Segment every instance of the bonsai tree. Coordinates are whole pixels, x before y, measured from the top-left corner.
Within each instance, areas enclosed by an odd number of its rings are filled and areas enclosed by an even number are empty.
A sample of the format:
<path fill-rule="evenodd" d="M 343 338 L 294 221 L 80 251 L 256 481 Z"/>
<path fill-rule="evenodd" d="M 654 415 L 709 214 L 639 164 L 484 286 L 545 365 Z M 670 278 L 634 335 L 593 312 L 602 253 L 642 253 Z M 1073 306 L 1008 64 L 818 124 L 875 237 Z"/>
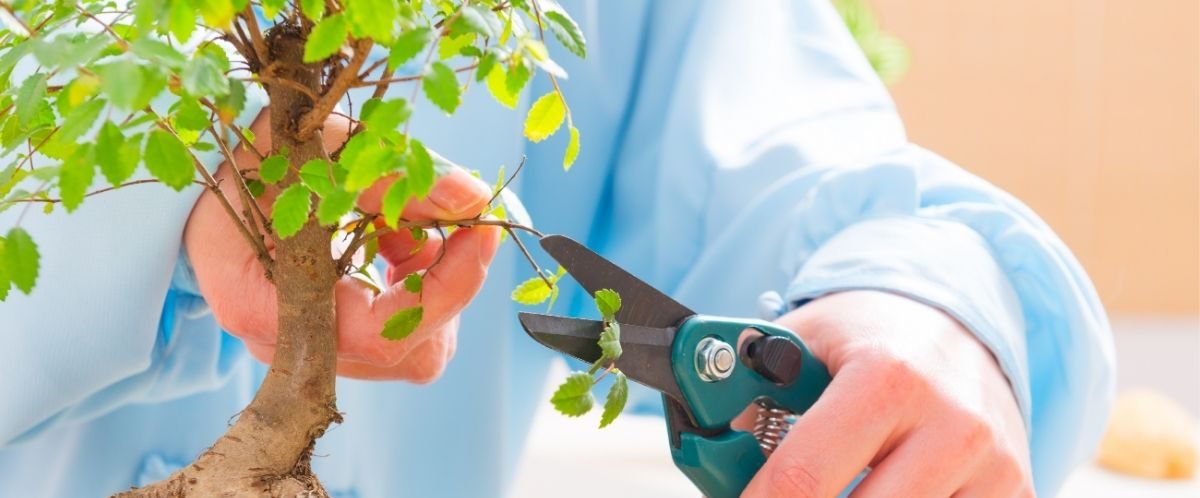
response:
<path fill-rule="evenodd" d="M 414 101 L 422 95 L 444 113 L 454 113 L 471 83 L 480 83 L 504 106 L 515 109 L 521 91 L 539 69 L 548 75 L 554 90 L 535 98 L 525 119 L 524 134 L 536 143 L 565 127 L 570 136 L 562 165 L 568 169 L 579 152 L 579 134 L 557 80 L 565 73 L 547 54 L 546 31 L 571 53 L 584 57 L 586 44 L 577 23 L 552 0 L 158 0 L 49 2 L 21 0 L 0 3 L 0 93 L 0 141 L 11 163 L 0 165 L 0 210 L 20 209 L 14 225 L 0 232 L 0 301 L 13 292 L 34 293 L 41 265 L 37 243 L 20 224 L 39 209 L 74 211 L 91 196 L 155 182 L 179 191 L 198 184 L 218 199 L 237 229 L 237 243 L 249 245 L 277 293 L 279 336 L 271 367 L 253 401 L 219 439 L 192 463 L 161 482 L 121 496 L 327 496 L 308 464 L 317 438 L 342 417 L 335 404 L 336 342 L 334 284 L 346 274 L 368 280 L 380 235 L 410 229 L 415 238 L 468 226 L 498 225 L 520 246 L 518 231 L 541 235 L 525 224 L 507 220 L 499 198 L 505 179 L 502 166 L 492 203 L 474 218 L 447 220 L 406 220 L 401 217 L 407 202 L 423 198 L 452 163 L 409 134 Z M 270 100 L 270 150 L 257 150 L 253 133 L 238 123 L 250 92 L 264 91 Z M 530 305 L 554 298 L 560 273 L 544 272 L 530 259 L 538 275 L 515 290 L 513 298 Z M 387 340 L 402 341 L 418 327 L 424 310 L 418 305 L 397 311 L 379 332 Z M 335 112 L 350 122 L 349 139 L 336 150 L 327 150 L 322 138 L 324 122 Z M 392 176 L 377 213 L 363 210 L 356 202 L 364 190 Z M 220 152 L 232 173 L 232 181 L 218 182 L 197 155 Z M 590 384 L 572 383 L 571 411 L 591 406 Z M 238 165 L 234 152 L 240 146 L 257 155 L 258 165 Z M 422 295 L 422 271 L 403 278 L 407 291 Z M 356 105 L 347 97 L 353 88 L 373 88 L 372 98 Z M 408 98 L 392 98 L 389 88 L 409 86 Z M 331 249 L 334 240 L 345 246 L 339 254 Z M 132 181 L 139 167 L 148 174 Z"/>

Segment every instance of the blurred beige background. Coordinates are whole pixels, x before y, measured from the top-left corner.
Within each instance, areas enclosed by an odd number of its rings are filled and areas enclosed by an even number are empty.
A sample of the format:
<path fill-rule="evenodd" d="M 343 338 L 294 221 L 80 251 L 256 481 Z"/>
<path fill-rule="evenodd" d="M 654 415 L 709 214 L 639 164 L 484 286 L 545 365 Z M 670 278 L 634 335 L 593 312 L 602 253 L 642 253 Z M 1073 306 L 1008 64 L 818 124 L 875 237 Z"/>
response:
<path fill-rule="evenodd" d="M 1020 197 L 1046 219 L 1074 251 L 1093 278 L 1111 314 L 1200 314 L 1200 13 L 1197 0 L 1031 0 L 987 1 L 871 0 L 883 28 L 902 39 L 912 51 L 911 69 L 891 87 L 913 141 L 936 151 Z"/>

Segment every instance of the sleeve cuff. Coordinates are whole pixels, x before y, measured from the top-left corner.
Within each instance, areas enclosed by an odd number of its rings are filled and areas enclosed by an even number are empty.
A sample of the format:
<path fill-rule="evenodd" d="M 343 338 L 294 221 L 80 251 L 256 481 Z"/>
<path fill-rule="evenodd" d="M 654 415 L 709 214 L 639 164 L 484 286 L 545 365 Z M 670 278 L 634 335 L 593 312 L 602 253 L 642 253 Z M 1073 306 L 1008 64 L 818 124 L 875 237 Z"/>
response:
<path fill-rule="evenodd" d="M 955 318 L 969 330 L 992 352 L 1011 385 L 1027 427 L 1031 421 L 1031 398 L 1025 350 L 1023 313 L 1017 294 L 1004 271 L 993 257 L 985 240 L 970 228 L 958 222 L 909 216 L 899 216 L 865 220 L 846 227 L 818 249 L 805 263 L 787 290 L 786 301 L 794 307 L 826 294 L 850 290 L 879 290 L 898 294 L 940 309 Z"/>

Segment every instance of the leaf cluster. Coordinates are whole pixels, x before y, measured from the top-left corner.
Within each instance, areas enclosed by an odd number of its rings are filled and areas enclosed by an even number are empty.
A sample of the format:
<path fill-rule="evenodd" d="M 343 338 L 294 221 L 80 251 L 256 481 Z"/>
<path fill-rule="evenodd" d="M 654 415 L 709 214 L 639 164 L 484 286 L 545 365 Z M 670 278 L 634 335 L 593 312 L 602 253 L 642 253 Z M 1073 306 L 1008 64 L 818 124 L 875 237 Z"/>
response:
<path fill-rule="evenodd" d="M 595 399 L 591 391 L 592 387 L 610 372 L 614 375 L 614 380 L 606 397 L 599 425 L 601 429 L 611 424 L 623 410 L 628 398 L 628 381 L 626 375 L 614 365 L 623 352 L 620 343 L 620 327 L 615 317 L 621 306 L 621 299 L 618 293 L 610 289 L 601 289 L 594 294 L 594 301 L 603 318 L 604 328 L 598 341 L 602 354 L 586 371 L 573 371 L 551 396 L 551 403 L 558 412 L 571 417 L 581 416 L 589 412 L 595 404 Z"/>

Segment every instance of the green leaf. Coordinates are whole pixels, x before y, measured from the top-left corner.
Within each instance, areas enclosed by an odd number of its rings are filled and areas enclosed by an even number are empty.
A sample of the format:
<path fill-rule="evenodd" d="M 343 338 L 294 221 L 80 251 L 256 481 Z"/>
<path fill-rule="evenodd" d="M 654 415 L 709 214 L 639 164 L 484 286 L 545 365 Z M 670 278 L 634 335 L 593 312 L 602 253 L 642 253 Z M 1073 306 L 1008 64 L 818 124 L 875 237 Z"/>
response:
<path fill-rule="evenodd" d="M 56 139 L 61 140 L 72 141 L 82 135 L 93 127 L 105 105 L 105 101 L 101 99 L 92 99 L 75 108 L 63 119 L 58 132 L 55 136 Z"/>
<path fill-rule="evenodd" d="M 551 91 L 540 97 L 531 107 L 526 118 L 524 132 L 527 138 L 534 142 L 539 142 L 555 133 L 562 123 L 566 115 L 566 109 L 560 96 L 557 92 Z"/>
<path fill-rule="evenodd" d="M 584 415 L 593 407 L 595 400 L 591 392 L 591 387 L 593 383 L 592 376 L 585 372 L 573 372 L 567 378 L 557 389 L 551 397 L 551 402 L 555 409 L 566 416 L 575 417 Z"/>
<path fill-rule="evenodd" d="M 172 35 L 174 35 L 179 42 L 186 43 L 190 38 L 196 26 L 196 14 L 189 2 L 176 0 L 170 2 L 170 7 L 168 21 L 168 28 Z"/>
<path fill-rule="evenodd" d="M 300 170 L 300 176 L 301 182 L 320 197 L 324 197 L 329 195 L 335 190 L 342 190 L 334 183 L 338 178 L 337 170 L 341 167 L 332 164 L 320 159 L 312 159 L 305 163 Z"/>
<path fill-rule="evenodd" d="M 265 192 L 265 184 L 258 180 L 246 180 L 246 186 L 248 191 L 254 198 L 258 198 L 262 196 Z"/>
<path fill-rule="evenodd" d="M 303 184 L 293 184 L 279 194 L 274 203 L 272 213 L 273 226 L 280 237 L 287 238 L 296 235 L 308 220 L 311 207 L 310 191 Z"/>
<path fill-rule="evenodd" d="M 40 270 L 40 255 L 36 244 L 25 230 L 19 227 L 11 228 L 5 238 L 3 255 L 8 277 L 17 288 L 27 295 L 33 290 Z"/>
<path fill-rule="evenodd" d="M 456 36 L 445 36 L 440 39 L 437 47 L 439 59 L 444 60 L 448 59 L 460 54 L 463 49 L 472 45 L 477 37 L 474 33 L 468 33 Z"/>
<path fill-rule="evenodd" d="M 207 129 L 211 123 L 209 114 L 195 99 L 189 98 L 183 98 L 179 102 L 173 115 L 173 122 L 174 126 L 177 130 L 181 130 L 199 131 Z"/>
<path fill-rule="evenodd" d="M 317 210 L 317 219 L 323 225 L 334 225 L 347 213 L 351 211 L 354 207 L 357 195 L 353 193 L 349 193 L 342 190 L 333 190 L 319 202 Z"/>
<path fill-rule="evenodd" d="M 145 146 L 144 161 L 147 169 L 153 176 L 179 192 L 192 184 L 194 176 L 195 167 L 192 158 L 188 152 L 186 147 L 176 136 L 161 129 L 155 129 L 150 132 Z"/>
<path fill-rule="evenodd" d="M 431 191 L 436 179 L 436 174 L 432 158 L 430 154 L 420 141 L 411 138 L 409 159 L 406 163 L 406 177 L 410 194 L 422 199 Z"/>
<path fill-rule="evenodd" d="M 384 101 L 372 99 L 363 105 L 361 118 L 368 128 L 380 132 L 395 130 L 411 116 L 412 110 L 407 101 L 401 98 Z"/>
<path fill-rule="evenodd" d="M 423 286 L 423 278 L 421 274 L 413 272 L 407 275 L 403 281 L 403 286 L 408 292 L 415 293 L 421 293 Z"/>
<path fill-rule="evenodd" d="M 279 154 L 270 156 L 262 161 L 259 167 L 259 176 L 262 181 L 269 184 L 274 184 L 283 179 L 287 172 L 290 163 L 286 156 Z"/>
<path fill-rule="evenodd" d="M 607 321 L 597 342 L 601 349 L 602 355 L 602 360 L 615 361 L 622 355 L 623 349 L 620 340 L 620 325 L 614 321 Z"/>
<path fill-rule="evenodd" d="M 131 176 L 135 170 L 140 158 L 140 145 L 137 140 L 130 140 L 125 137 L 117 125 L 107 121 L 101 128 L 97 135 L 96 144 L 94 149 L 95 159 L 102 173 L 111 185 L 115 186 L 119 185 Z"/>
<path fill-rule="evenodd" d="M 576 22 L 567 15 L 565 11 L 558 10 L 544 12 L 543 16 L 547 22 L 546 24 L 554 35 L 565 48 L 572 53 L 582 58 L 586 56 L 586 42 L 580 28 Z"/>
<path fill-rule="evenodd" d="M 432 37 L 432 31 L 426 27 L 419 27 L 403 33 L 398 37 L 391 47 L 388 60 L 388 67 L 393 70 L 410 60 L 422 51 L 428 44 Z"/>
<path fill-rule="evenodd" d="M 387 225 L 395 228 L 398 222 L 404 208 L 410 196 L 407 178 L 399 178 L 390 186 L 383 196 L 381 204 L 381 212 Z"/>
<path fill-rule="evenodd" d="M 610 289 L 599 289 L 594 295 L 594 300 L 597 308 L 605 321 L 611 321 L 615 319 L 615 316 L 621 307 L 621 299 L 618 293 Z"/>
<path fill-rule="evenodd" d="M 497 14 L 490 9 L 484 6 L 474 5 L 467 5 L 462 8 L 461 15 L 461 19 L 468 28 L 475 32 L 488 38 L 494 38 L 501 33 L 503 27 Z"/>
<path fill-rule="evenodd" d="M 434 62 L 422 81 L 422 87 L 428 99 L 436 106 L 451 115 L 461 103 L 461 95 L 455 72 L 442 62 Z"/>
<path fill-rule="evenodd" d="M 390 340 L 401 340 L 414 333 L 423 318 L 423 308 L 420 304 L 413 307 L 402 309 L 393 314 L 385 323 L 381 336 Z"/>
<path fill-rule="evenodd" d="M 524 305 L 538 305 L 550 298 L 552 289 L 541 276 L 528 279 L 520 284 L 512 291 L 511 296 L 512 300 Z"/>
<path fill-rule="evenodd" d="M 325 10 L 325 0 L 301 0 L 301 9 L 303 14 L 311 20 L 315 21 L 319 21 L 323 18 Z"/>
<path fill-rule="evenodd" d="M 25 79 L 18 91 L 15 105 L 18 122 L 23 126 L 29 124 L 38 112 L 41 104 L 45 98 L 47 87 L 47 75 L 44 73 L 37 73 Z"/>
<path fill-rule="evenodd" d="M 580 135 L 578 130 L 574 125 L 569 125 L 570 138 L 564 154 L 563 165 L 564 171 L 569 171 L 578 156 L 580 147 Z"/>
<path fill-rule="evenodd" d="M 152 37 L 141 37 L 130 44 L 131 50 L 140 57 L 149 61 L 161 63 L 175 70 L 181 69 L 187 62 L 186 57 L 174 48 L 167 44 Z"/>
<path fill-rule="evenodd" d="M 77 149 L 73 155 L 64 162 L 60 171 L 59 186 L 63 205 L 67 211 L 71 212 L 78 207 L 83 200 L 87 190 L 93 182 L 96 167 L 90 145 L 86 145 Z"/>
<path fill-rule="evenodd" d="M 133 111 L 145 108 L 153 98 L 159 94 L 166 86 L 166 79 L 159 70 L 152 67 L 141 66 L 128 59 L 122 59 L 97 67 L 95 72 L 101 77 L 101 89 L 109 98 L 114 105 L 125 110 Z"/>
<path fill-rule="evenodd" d="M 341 14 L 335 14 L 324 19 L 315 26 L 306 41 L 303 58 L 304 62 L 313 62 L 322 60 L 338 52 L 348 36 L 349 30 L 349 25 L 345 17 Z"/>
<path fill-rule="evenodd" d="M 185 90 L 190 94 L 195 96 L 212 95 L 224 95 L 230 91 L 229 79 L 225 76 L 224 71 L 228 69 L 228 61 L 224 59 L 224 53 L 216 53 L 212 50 L 202 50 L 186 65 L 180 76 Z"/>
<path fill-rule="evenodd" d="M 0 235 L 0 302 L 4 301 L 7 297 L 12 284 L 8 268 L 8 264 L 6 256 L 6 239 Z M 3 210 L 4 203 L 0 200 L 0 210 Z"/>
<path fill-rule="evenodd" d="M 614 370 L 615 377 L 613 385 L 611 386 L 604 405 L 604 409 L 601 418 L 599 427 L 603 428 L 611 424 L 622 412 L 626 404 L 628 397 L 628 383 L 626 375 L 619 370 Z"/>
<path fill-rule="evenodd" d="M 345 10 L 355 30 L 356 36 L 361 37 L 368 37 L 382 44 L 386 44 L 392 41 L 392 36 L 394 24 L 397 17 L 397 3 L 393 0 L 346 0 L 345 5 Z"/>
<path fill-rule="evenodd" d="M 486 80 L 487 87 L 495 100 L 504 106 L 511 109 L 515 109 L 519 96 L 519 92 L 510 92 L 507 84 L 508 72 L 499 64 L 493 66 L 487 75 Z"/>

